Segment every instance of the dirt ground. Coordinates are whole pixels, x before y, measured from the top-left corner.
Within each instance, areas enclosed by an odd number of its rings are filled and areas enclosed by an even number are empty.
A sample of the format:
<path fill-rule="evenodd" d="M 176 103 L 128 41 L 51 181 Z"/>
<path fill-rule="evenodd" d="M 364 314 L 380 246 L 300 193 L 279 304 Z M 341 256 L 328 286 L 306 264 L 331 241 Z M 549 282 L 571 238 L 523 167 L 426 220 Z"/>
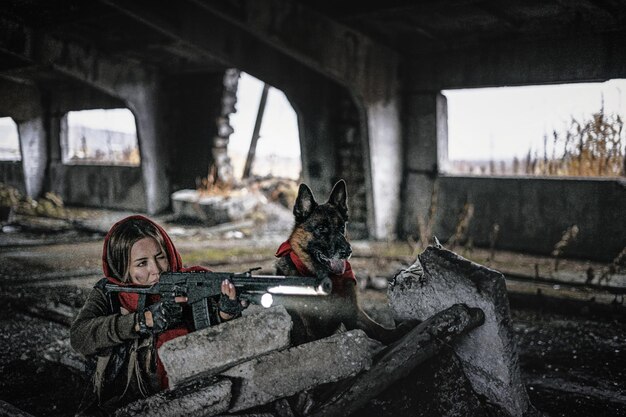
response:
<path fill-rule="evenodd" d="M 0 400 L 36 416 L 73 416 L 85 384 L 82 358 L 69 348 L 69 324 L 93 284 L 100 276 L 102 231 L 97 227 L 78 227 L 56 223 L 56 230 L 48 225 L 28 226 L 3 227 L 0 239 Z M 513 329 L 518 342 L 521 370 L 532 403 L 547 416 L 626 416 L 626 318 L 622 297 L 607 291 L 553 283 L 564 277 L 554 275 L 525 280 L 518 267 L 507 279 Z M 182 225 L 163 218 L 159 220 L 171 234 L 186 264 L 202 264 L 221 271 L 243 271 L 260 265 L 261 273 L 273 271 L 274 251 L 286 236 L 290 225 L 267 227 L 256 225 L 258 234 L 252 236 L 229 231 L 214 233 L 199 226 Z M 371 242 L 354 242 L 353 267 L 359 277 L 362 302 L 366 311 L 382 323 L 391 323 L 391 317 L 386 302 L 385 284 L 400 269 L 408 266 L 416 258 L 408 246 Z M 585 261 L 574 261 L 563 267 L 572 276 L 579 276 L 585 269 Z M 505 265 L 491 265 L 498 268 L 539 262 L 525 258 L 516 264 L 508 258 L 511 254 L 496 254 L 495 259 L 508 259 Z M 109 213 L 110 217 L 104 216 L 102 223 L 110 225 L 116 216 L 123 217 L 125 213 Z M 487 254 L 476 249 L 472 255 L 478 261 Z"/>

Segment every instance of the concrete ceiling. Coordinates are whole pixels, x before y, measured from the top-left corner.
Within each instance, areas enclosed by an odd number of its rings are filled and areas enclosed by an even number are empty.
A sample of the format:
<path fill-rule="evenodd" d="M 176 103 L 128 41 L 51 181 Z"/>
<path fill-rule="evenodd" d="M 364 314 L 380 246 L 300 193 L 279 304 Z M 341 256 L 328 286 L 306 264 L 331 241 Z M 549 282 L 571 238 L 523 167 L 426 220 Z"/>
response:
<path fill-rule="evenodd" d="M 424 0 L 420 1 L 404 0 L 344 0 L 339 2 L 331 0 L 296 0 L 342 24 L 361 32 L 401 53 L 410 54 L 426 51 L 452 50 L 497 40 L 514 40 L 568 37 L 625 30 L 626 25 L 626 2 L 622 0 L 509 0 L 505 1 L 485 0 Z"/>
<path fill-rule="evenodd" d="M 486 0 L 384 0 L 274 0 L 255 4 L 253 0 L 185 0 L 169 1 L 125 0 L 4 0 L 0 5 L 0 76 L 15 80 L 49 80 L 55 76 L 44 59 L 38 59 L 40 49 L 50 49 L 50 43 L 39 43 L 41 33 L 51 39 L 72 43 L 96 50 L 110 59 L 139 65 L 167 73 L 174 73 L 219 70 L 232 64 L 214 56 L 211 51 L 186 42 L 185 34 L 192 35 L 201 30 L 207 35 L 218 37 L 229 36 L 217 31 L 211 33 L 211 24 L 204 28 L 187 27 L 188 14 L 204 13 L 237 26 L 248 35 L 256 36 L 255 29 L 246 27 L 250 12 L 256 13 L 267 5 L 267 20 L 283 19 L 295 10 L 313 24 L 337 26 L 358 33 L 404 57 L 479 47 L 494 41 L 510 41 L 569 38 L 601 34 L 612 36 L 626 29 L 626 0 L 510 0 L 504 1 Z M 277 39 L 276 46 L 284 46 L 286 35 L 266 33 L 263 41 L 272 46 L 273 38 Z M 301 34 L 291 41 L 314 44 L 316 39 Z M 227 38 L 221 45 L 228 48 Z"/>

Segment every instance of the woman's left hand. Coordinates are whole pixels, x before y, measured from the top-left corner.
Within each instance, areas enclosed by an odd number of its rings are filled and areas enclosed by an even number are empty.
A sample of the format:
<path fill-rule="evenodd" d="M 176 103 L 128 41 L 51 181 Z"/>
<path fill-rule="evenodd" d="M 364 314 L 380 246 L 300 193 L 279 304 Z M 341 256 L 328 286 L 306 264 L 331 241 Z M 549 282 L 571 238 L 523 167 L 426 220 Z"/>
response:
<path fill-rule="evenodd" d="M 237 315 L 241 310 L 239 301 L 237 297 L 235 286 L 228 280 L 224 280 L 221 285 L 221 293 L 222 293 L 219 304 L 220 311 L 219 314 L 222 319 L 227 321 L 231 319 Z"/>

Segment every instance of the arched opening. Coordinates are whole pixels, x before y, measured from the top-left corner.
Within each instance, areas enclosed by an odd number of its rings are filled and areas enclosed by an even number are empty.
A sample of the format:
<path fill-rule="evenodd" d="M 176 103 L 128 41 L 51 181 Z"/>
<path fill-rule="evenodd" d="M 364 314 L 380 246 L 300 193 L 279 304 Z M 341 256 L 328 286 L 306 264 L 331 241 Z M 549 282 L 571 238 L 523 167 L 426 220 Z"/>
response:
<path fill-rule="evenodd" d="M 261 123 L 253 161 L 251 167 L 250 175 L 261 177 L 270 176 L 286 178 L 297 180 L 301 177 L 302 165 L 297 117 L 296 113 L 283 92 L 273 87 L 269 87 L 261 120 L 257 122 L 264 85 L 263 81 L 257 79 L 249 74 L 242 72 L 238 83 L 236 112 L 230 116 L 230 123 L 234 132 L 230 135 L 228 152 L 232 162 L 235 178 L 242 178 L 252 139 L 254 135 L 255 123 Z"/>
<path fill-rule="evenodd" d="M 61 138 L 62 158 L 63 164 L 76 165 L 106 165 L 139 166 L 141 162 L 137 137 L 135 119 L 131 111 L 124 108 L 116 109 L 99 109 L 68 112 L 63 119 Z"/>

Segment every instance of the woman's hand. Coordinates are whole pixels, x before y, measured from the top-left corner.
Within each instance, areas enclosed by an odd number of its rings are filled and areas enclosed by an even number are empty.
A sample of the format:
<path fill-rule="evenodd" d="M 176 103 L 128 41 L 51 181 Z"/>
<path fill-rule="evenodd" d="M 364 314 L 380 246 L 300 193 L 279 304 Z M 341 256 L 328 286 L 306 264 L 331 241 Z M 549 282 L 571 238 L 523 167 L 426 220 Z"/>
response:
<path fill-rule="evenodd" d="M 147 328 L 152 329 L 154 328 L 155 324 L 153 313 L 151 310 L 147 309 L 144 313 L 145 320 L 145 324 Z M 175 297 L 175 302 L 177 305 L 188 302 L 188 297 L 178 296 L 180 297 Z M 176 317 L 172 317 L 170 318 L 166 318 L 165 322 L 172 319 L 172 325 L 175 325 L 178 319 L 180 318 Z M 165 323 L 159 323 L 161 328 L 155 330 L 161 331 L 166 329 Z M 139 324 L 135 324 L 135 330 L 137 333 L 140 329 Z M 175 316 L 176 316 L 176 312 L 172 312 Z M 182 313 L 182 307 L 179 312 Z M 124 311 L 121 312 L 124 314 Z"/>
<path fill-rule="evenodd" d="M 228 280 L 224 280 L 221 285 L 221 296 L 219 302 L 219 314 L 221 319 L 226 321 L 230 320 L 240 313 L 241 309 L 241 306 L 237 297 L 235 286 Z"/>

